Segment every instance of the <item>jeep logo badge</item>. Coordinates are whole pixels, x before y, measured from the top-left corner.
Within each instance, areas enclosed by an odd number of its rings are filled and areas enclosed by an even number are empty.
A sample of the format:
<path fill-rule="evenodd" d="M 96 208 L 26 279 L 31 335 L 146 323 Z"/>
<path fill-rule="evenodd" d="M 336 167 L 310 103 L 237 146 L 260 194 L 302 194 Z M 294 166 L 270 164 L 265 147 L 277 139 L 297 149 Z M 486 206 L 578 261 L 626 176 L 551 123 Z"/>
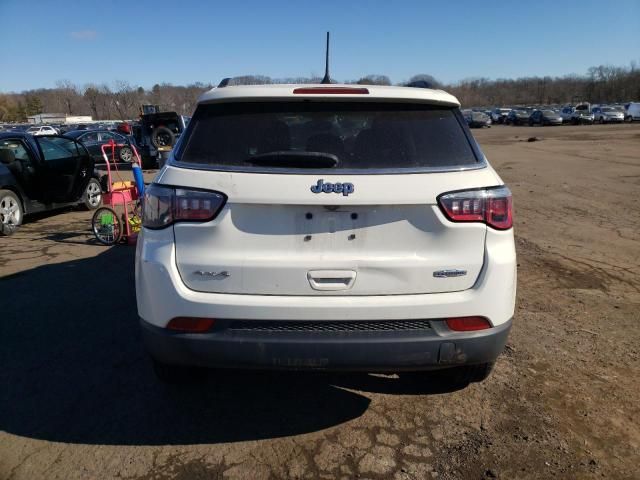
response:
<path fill-rule="evenodd" d="M 341 182 L 333 183 L 327 182 L 325 183 L 323 179 L 318 179 L 317 184 L 310 187 L 311 192 L 316 193 L 342 193 L 343 196 L 347 196 L 354 192 L 354 185 L 351 183 L 339 183 Z"/>

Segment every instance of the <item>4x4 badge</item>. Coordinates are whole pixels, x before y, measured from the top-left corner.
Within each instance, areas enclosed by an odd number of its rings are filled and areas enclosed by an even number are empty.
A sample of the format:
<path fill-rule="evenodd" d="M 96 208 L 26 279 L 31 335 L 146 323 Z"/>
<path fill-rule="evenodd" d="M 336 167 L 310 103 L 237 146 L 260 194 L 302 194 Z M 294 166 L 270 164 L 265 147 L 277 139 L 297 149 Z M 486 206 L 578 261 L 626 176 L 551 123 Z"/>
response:
<path fill-rule="evenodd" d="M 219 271 L 221 272 L 209 271 L 198 270 L 193 272 L 196 275 L 204 277 L 209 277 L 213 279 L 223 279 L 228 277 L 231 275 L 226 271 Z"/>
<path fill-rule="evenodd" d="M 342 183 L 339 182 L 335 183 L 326 182 L 326 184 L 323 179 L 319 179 L 316 185 L 311 186 L 310 190 L 314 193 L 342 193 L 343 196 L 347 196 L 354 192 L 354 185 L 348 182 Z"/>

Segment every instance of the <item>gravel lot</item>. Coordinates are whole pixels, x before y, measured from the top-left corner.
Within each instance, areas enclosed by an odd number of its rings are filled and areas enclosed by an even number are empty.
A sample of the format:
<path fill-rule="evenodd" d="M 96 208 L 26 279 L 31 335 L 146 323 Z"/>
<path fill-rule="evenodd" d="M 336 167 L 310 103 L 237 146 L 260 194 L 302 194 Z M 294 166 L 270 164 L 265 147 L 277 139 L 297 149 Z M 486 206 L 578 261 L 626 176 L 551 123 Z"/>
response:
<path fill-rule="evenodd" d="M 140 344 L 136 316 L 131 247 L 106 248 L 93 243 L 89 230 L 90 212 L 69 210 L 32 219 L 12 238 L 0 238 L 0 479 L 183 479 L 368 478 L 373 479 L 546 478 L 639 478 L 640 450 L 640 124 L 573 127 L 501 127 L 474 131 L 490 161 L 514 191 L 519 272 L 517 314 L 509 343 L 489 381 L 451 392 L 434 382 L 419 383 L 403 376 L 236 373 L 211 377 L 201 386 L 170 388 L 156 382 Z M 526 142 L 534 134 L 540 141 Z"/>

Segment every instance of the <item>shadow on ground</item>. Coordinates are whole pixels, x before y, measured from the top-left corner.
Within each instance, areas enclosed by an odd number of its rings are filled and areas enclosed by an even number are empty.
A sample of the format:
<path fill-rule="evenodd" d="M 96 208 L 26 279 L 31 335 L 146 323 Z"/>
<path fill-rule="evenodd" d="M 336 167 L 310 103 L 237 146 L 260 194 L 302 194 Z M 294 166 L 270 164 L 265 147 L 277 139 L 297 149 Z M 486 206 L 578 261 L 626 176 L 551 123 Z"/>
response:
<path fill-rule="evenodd" d="M 0 386 L 0 429 L 16 435 L 47 440 L 72 443 L 141 445 L 214 443 L 271 438 L 317 431 L 357 418 L 365 412 L 371 402 L 367 397 L 349 389 L 397 394 L 440 393 L 452 390 L 447 386 L 368 375 L 237 372 L 209 375 L 204 384 L 169 388 L 157 381 L 142 348 L 137 323 L 133 277 L 133 248 L 114 247 L 95 257 L 39 267 L 0 279 Z"/>

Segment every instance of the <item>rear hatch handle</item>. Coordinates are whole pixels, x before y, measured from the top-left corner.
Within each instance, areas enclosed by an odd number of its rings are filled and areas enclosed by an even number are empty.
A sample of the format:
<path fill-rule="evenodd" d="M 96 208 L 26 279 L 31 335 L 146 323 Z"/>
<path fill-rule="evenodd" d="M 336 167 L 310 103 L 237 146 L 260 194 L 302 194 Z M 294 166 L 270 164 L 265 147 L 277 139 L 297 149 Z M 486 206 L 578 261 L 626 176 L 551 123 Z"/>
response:
<path fill-rule="evenodd" d="M 315 290 L 324 291 L 330 291 L 349 290 L 353 285 L 357 275 L 355 271 L 349 270 L 315 270 L 307 272 L 307 277 L 311 287 Z"/>

